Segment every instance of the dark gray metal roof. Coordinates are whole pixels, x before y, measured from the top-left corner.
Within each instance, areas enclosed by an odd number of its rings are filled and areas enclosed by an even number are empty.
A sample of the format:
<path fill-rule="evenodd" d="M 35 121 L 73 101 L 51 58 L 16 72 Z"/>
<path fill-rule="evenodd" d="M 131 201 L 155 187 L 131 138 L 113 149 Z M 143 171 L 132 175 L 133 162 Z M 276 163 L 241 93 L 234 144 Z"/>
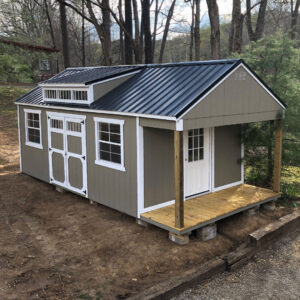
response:
<path fill-rule="evenodd" d="M 229 72 L 238 65 L 242 60 L 224 60 L 170 64 L 154 65 L 150 65 L 117 88 L 110 92 L 91 104 L 91 108 L 100 110 L 104 110 L 145 114 L 168 116 L 176 117 L 191 106 L 202 95 L 210 89 Z"/>
<path fill-rule="evenodd" d="M 88 84 L 102 80 L 111 78 L 115 76 L 121 75 L 137 70 L 141 68 L 141 66 L 137 66 L 133 65 L 134 66 L 121 66 L 99 67 L 75 68 L 69 68 L 62 72 L 47 80 L 41 83 L 46 84 Z"/>
<path fill-rule="evenodd" d="M 194 62 L 167 64 L 160 64 L 133 66 L 131 70 L 135 69 L 140 71 L 132 77 L 116 88 L 91 104 L 89 109 L 155 115 L 173 117 L 179 117 L 205 94 L 210 90 L 232 70 L 242 63 L 245 64 L 241 59 L 234 59 L 232 60 L 220 60 L 214 61 Z M 36 104 L 54 106 L 75 107 L 75 105 L 69 104 L 47 104 L 42 102 L 42 87 L 38 87 L 16 100 L 17 103 Z M 268 88 L 259 77 L 257 77 L 267 89 Z M 278 99 L 278 97 L 269 89 L 272 94 Z M 80 106 L 76 105 L 76 107 L 88 107 L 86 106 Z M 115 67 L 119 69 L 124 67 Z M 78 73 L 76 76 L 82 76 Z M 125 65 L 124 68 L 129 68 Z"/>

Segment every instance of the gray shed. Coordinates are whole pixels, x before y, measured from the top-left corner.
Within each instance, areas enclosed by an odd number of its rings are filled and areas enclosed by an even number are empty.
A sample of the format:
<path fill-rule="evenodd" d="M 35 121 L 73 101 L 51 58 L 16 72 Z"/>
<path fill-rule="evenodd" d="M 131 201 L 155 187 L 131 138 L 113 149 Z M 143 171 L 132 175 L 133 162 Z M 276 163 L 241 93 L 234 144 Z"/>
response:
<path fill-rule="evenodd" d="M 194 230 L 236 213 L 278 198 L 280 194 L 279 190 L 281 161 L 282 120 L 284 115 L 285 105 L 241 59 L 228 60 L 128 66 L 70 68 L 50 79 L 41 83 L 33 90 L 16 100 L 18 112 L 21 172 L 67 190 L 165 229 L 175 236 L 185 236 Z M 275 162 L 273 191 L 244 184 L 243 147 L 241 136 L 241 124 L 268 120 L 276 120 Z"/>

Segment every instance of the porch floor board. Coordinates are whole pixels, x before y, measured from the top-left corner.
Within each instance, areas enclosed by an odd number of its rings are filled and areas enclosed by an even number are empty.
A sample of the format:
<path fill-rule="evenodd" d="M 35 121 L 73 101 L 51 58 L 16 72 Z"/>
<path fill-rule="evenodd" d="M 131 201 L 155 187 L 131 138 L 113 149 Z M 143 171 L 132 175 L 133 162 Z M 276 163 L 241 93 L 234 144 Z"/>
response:
<path fill-rule="evenodd" d="M 174 204 L 141 214 L 141 219 L 147 222 L 177 234 L 185 234 L 195 229 L 200 228 L 214 222 L 240 212 L 256 206 L 276 199 L 280 197 L 280 193 L 276 193 L 271 190 L 246 184 L 242 184 L 237 186 L 226 189 L 190 199 L 184 202 L 184 228 L 175 228 L 175 204 Z"/>

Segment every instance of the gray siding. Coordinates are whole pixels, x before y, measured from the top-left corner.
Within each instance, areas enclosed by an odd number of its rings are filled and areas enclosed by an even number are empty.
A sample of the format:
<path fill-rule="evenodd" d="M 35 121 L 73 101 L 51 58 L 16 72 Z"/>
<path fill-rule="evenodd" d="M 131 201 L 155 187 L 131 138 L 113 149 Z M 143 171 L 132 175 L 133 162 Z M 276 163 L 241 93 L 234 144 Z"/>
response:
<path fill-rule="evenodd" d="M 144 198 L 145 208 L 151 206 L 172 200 L 174 200 L 174 163 L 173 132 L 168 130 L 149 128 L 144 127 Z"/>
<path fill-rule="evenodd" d="M 133 117 L 125 117 L 81 112 L 83 113 L 46 108 L 37 108 L 28 106 L 28 108 L 42 110 L 42 135 L 43 149 L 39 149 L 31 147 L 25 145 L 25 141 L 24 106 L 20 106 L 20 123 L 22 162 L 23 172 L 34 177 L 49 183 L 48 141 L 47 130 L 47 118 L 46 113 L 47 111 L 71 114 L 86 115 L 86 134 L 87 156 L 87 170 L 88 192 L 88 198 L 105 205 L 133 216 L 137 216 L 137 164 L 136 141 L 136 119 Z M 93 117 L 97 117 L 121 119 L 125 121 L 124 126 L 124 154 L 126 171 L 124 172 L 95 164 L 95 129 Z M 71 180 L 76 186 L 80 185 L 81 175 L 76 176 L 72 174 Z M 78 169 L 78 166 L 75 164 L 71 166 L 72 170 Z M 62 168 L 57 167 L 57 173 L 63 173 Z M 61 178 L 61 174 L 56 174 Z"/>
<path fill-rule="evenodd" d="M 24 107 L 25 106 L 20 106 L 20 111 L 19 115 L 20 121 L 20 134 L 21 146 L 22 172 L 39 179 L 43 181 L 49 182 L 49 173 L 48 150 L 47 122 L 47 118 L 45 110 L 41 108 L 37 108 L 28 106 Z M 25 116 L 24 109 L 32 109 L 41 110 L 42 141 L 43 149 L 34 148 L 25 144 L 26 140 L 25 129 Z"/>
<path fill-rule="evenodd" d="M 214 161 L 215 168 L 214 172 L 215 180 L 215 188 L 218 187 L 240 181 L 241 179 L 241 125 L 234 125 L 232 126 L 224 126 L 215 128 L 215 163 Z"/>
<path fill-rule="evenodd" d="M 158 128 L 163 129 L 176 130 L 176 122 L 174 121 L 163 120 L 159 119 L 141 118 L 140 119 L 140 125 L 146 127 Z"/>
<path fill-rule="evenodd" d="M 98 100 L 98 99 L 106 94 L 124 82 L 133 76 L 135 75 L 133 74 L 128 74 L 128 75 L 118 78 L 107 81 L 103 83 L 95 84 L 94 87 L 94 101 Z"/>
<path fill-rule="evenodd" d="M 222 83 L 218 86 L 206 97 L 184 116 L 184 129 L 220 126 L 270 120 L 282 117 L 283 110 L 282 107 L 278 104 L 270 94 L 254 80 L 250 74 L 246 73 L 244 69 L 240 67 Z"/>

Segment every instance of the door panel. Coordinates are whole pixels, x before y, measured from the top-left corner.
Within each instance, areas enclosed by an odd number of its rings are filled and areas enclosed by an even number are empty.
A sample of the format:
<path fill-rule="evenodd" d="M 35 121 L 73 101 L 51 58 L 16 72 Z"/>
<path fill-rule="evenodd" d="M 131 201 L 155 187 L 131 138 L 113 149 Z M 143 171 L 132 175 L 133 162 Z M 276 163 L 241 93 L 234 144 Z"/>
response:
<path fill-rule="evenodd" d="M 189 130 L 184 132 L 184 171 L 185 193 L 185 197 L 189 197 L 195 195 L 208 191 L 209 191 L 210 187 L 210 132 L 209 127 L 205 129 L 201 128 Z"/>
<path fill-rule="evenodd" d="M 52 156 L 52 160 L 53 176 L 54 180 L 64 184 L 65 180 L 65 172 L 64 157 L 61 153 L 53 152 L 50 155 Z"/>
<path fill-rule="evenodd" d="M 82 189 L 83 187 L 83 171 L 82 164 L 83 166 L 81 159 L 80 159 L 73 157 L 69 157 L 68 160 L 68 166 L 69 182 L 70 186 L 71 186 L 78 189 Z"/>
<path fill-rule="evenodd" d="M 64 137 L 62 133 L 52 132 L 51 133 L 51 146 L 49 147 L 61 150 L 64 150 Z"/>
<path fill-rule="evenodd" d="M 82 153 L 82 141 L 81 137 L 69 135 L 67 137 L 68 152 L 69 152 L 81 155 Z"/>

